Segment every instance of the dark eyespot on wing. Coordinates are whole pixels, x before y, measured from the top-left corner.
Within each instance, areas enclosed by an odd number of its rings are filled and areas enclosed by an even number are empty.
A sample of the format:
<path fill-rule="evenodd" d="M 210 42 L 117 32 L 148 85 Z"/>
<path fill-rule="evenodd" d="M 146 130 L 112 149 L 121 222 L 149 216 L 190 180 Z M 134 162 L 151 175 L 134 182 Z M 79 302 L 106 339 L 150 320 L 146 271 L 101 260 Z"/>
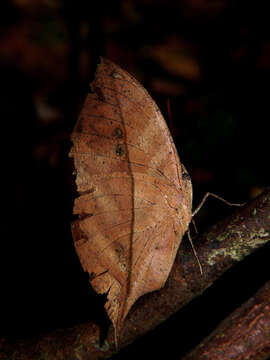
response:
<path fill-rule="evenodd" d="M 124 146 L 123 144 L 117 144 L 116 149 L 116 154 L 117 156 L 121 156 L 125 153 Z"/>
<path fill-rule="evenodd" d="M 118 128 L 115 128 L 114 132 L 114 136 L 118 138 L 122 138 L 123 136 L 123 132 L 121 128 L 120 127 L 116 127 Z"/>

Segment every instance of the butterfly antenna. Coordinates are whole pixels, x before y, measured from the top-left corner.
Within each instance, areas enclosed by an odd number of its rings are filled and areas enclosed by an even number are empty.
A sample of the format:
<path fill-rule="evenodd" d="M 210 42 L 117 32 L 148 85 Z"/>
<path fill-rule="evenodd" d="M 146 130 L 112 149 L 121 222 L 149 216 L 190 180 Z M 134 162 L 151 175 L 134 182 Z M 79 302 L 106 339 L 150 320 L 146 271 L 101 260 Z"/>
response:
<path fill-rule="evenodd" d="M 173 128 L 172 115 L 170 101 L 169 97 L 166 102 L 167 106 L 168 118 L 169 119 L 168 123 L 170 131 L 172 132 Z"/>
<path fill-rule="evenodd" d="M 196 259 L 200 270 L 201 275 L 203 275 L 203 271 L 202 266 L 199 259 L 197 252 L 195 248 L 190 234 L 190 230 L 188 228 L 187 233 L 188 237 L 194 253 Z"/>

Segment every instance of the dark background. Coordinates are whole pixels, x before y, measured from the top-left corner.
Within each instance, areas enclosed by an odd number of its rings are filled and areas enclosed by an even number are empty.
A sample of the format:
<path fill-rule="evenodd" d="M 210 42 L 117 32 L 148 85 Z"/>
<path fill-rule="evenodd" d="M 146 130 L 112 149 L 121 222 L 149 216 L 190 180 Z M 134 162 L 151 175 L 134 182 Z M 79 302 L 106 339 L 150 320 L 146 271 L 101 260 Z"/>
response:
<path fill-rule="evenodd" d="M 103 307 L 104 297 L 95 295 L 89 286 L 88 277 L 82 270 L 73 246 L 70 227 L 75 189 L 68 153 L 71 145 L 70 136 L 93 77 L 98 55 L 103 55 L 133 74 L 147 89 L 159 105 L 170 128 L 181 159 L 192 177 L 195 207 L 206 191 L 211 191 L 231 201 L 238 202 L 249 201 L 269 185 L 269 115 L 270 43 L 269 14 L 260 3 L 249 5 L 243 1 L 213 0 L 194 0 L 172 1 L 158 0 L 100 1 L 23 0 L 0 2 L 0 93 L 2 185 L 1 198 L 2 211 L 1 238 L 1 336 L 11 340 L 28 337 L 58 328 L 69 327 L 92 318 L 106 323 Z M 269 247 L 265 247 L 231 270 L 202 296 L 146 337 L 138 341 L 116 358 L 137 357 L 150 348 L 153 356 L 164 353 L 172 358 L 187 351 L 206 335 L 227 315 L 255 292 L 269 277 L 268 265 Z M 223 218 L 234 210 L 215 200 L 209 200 L 196 218 L 199 231 Z M 166 102 L 170 98 L 172 117 L 169 121 Z"/>

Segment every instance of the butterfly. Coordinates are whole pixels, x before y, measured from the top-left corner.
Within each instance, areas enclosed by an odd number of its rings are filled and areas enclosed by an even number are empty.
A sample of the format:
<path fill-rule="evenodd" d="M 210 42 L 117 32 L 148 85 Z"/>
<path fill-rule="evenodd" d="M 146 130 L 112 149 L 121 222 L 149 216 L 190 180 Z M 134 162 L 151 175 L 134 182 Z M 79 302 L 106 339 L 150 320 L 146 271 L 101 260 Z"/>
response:
<path fill-rule="evenodd" d="M 177 151 L 166 123 L 158 107 L 149 94 L 135 78 L 115 64 L 102 57 L 97 69 L 94 80 L 72 134 L 72 146 L 70 154 L 74 161 L 78 194 L 74 204 L 74 214 L 78 217 L 72 224 L 72 231 L 76 250 L 84 270 L 88 272 L 91 284 L 97 293 L 107 294 L 106 310 L 115 330 L 116 338 L 131 307 L 138 298 L 146 293 L 159 289 L 164 286 L 174 262 L 177 251 L 184 235 L 187 231 L 192 218 L 192 186 L 190 177 L 186 169 L 179 159 Z"/>

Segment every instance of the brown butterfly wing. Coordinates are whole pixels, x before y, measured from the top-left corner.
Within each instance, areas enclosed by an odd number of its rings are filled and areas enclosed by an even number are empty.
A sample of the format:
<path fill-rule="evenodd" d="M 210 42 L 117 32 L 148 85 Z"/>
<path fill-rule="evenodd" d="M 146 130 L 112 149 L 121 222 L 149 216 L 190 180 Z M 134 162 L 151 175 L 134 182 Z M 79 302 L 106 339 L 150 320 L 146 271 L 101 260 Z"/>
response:
<path fill-rule="evenodd" d="M 78 215 L 78 220 L 73 222 L 72 227 L 76 250 L 84 269 L 89 272 L 92 286 L 99 293 L 107 293 L 106 309 L 115 329 L 119 330 L 130 308 L 139 296 L 163 286 L 171 269 L 178 247 L 191 219 L 192 187 L 185 169 L 180 164 L 175 147 L 166 124 L 157 106 L 145 89 L 129 74 L 108 60 L 101 58 L 92 87 L 93 92 L 88 95 L 72 135 L 73 146 L 70 154 L 73 158 L 77 174 L 76 179 L 77 188 L 80 195 L 75 201 L 73 213 Z"/>

